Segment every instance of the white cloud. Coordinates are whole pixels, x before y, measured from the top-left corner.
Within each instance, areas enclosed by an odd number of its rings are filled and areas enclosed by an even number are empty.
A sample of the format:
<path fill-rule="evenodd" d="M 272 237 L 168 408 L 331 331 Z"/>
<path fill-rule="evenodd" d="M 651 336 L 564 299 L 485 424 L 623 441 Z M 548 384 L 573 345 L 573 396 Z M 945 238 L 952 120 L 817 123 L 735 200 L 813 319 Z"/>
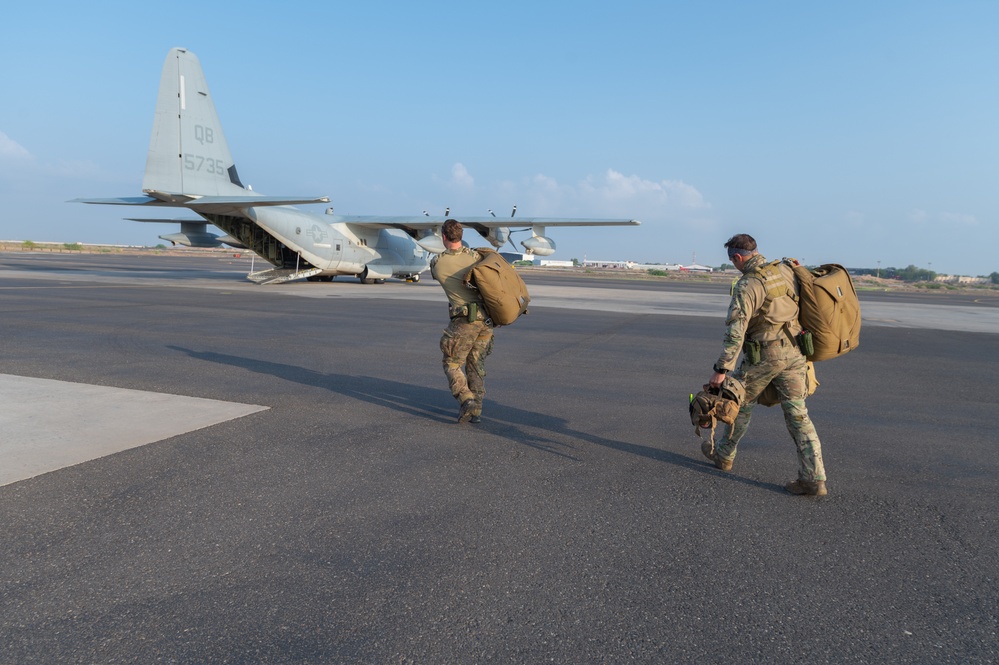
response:
<path fill-rule="evenodd" d="M 562 183 L 554 177 L 541 173 L 517 181 L 501 180 L 480 185 L 464 165 L 459 162 L 452 165 L 450 178 L 445 180 L 436 176 L 431 179 L 444 189 L 434 195 L 435 201 L 420 202 L 426 206 L 447 205 L 458 214 L 480 214 L 479 209 L 491 208 L 498 211 L 516 204 L 520 214 L 529 216 L 582 217 L 615 217 L 667 221 L 700 227 L 711 222 L 706 218 L 712 206 L 694 186 L 680 180 L 653 181 L 636 175 L 625 175 L 611 168 L 599 176 L 590 175 L 573 184 Z"/>
<path fill-rule="evenodd" d="M 849 225 L 861 227 L 865 225 L 866 220 L 866 216 L 862 211 L 850 210 L 845 215 L 845 220 Z"/>
<path fill-rule="evenodd" d="M 589 176 L 574 185 L 560 183 L 554 178 L 544 174 L 537 174 L 526 182 L 519 195 L 525 200 L 524 211 L 537 216 L 553 215 L 560 216 L 572 215 L 626 217 L 645 219 L 685 219 L 695 213 L 702 214 L 712 207 L 695 187 L 679 180 L 652 181 L 636 175 L 627 176 L 611 168 L 599 176 Z"/>
<path fill-rule="evenodd" d="M 88 160 L 60 160 L 57 164 L 46 167 L 46 170 L 55 175 L 72 179 L 93 180 L 97 181 L 108 178 L 98 165 L 92 161 Z"/>
<path fill-rule="evenodd" d="M 979 223 L 976 217 L 968 214 L 947 212 L 944 212 L 939 214 L 939 221 L 946 225 L 976 226 Z"/>
<path fill-rule="evenodd" d="M 947 227 L 956 225 L 965 227 L 972 226 L 977 226 L 979 222 L 976 216 L 964 213 L 946 212 L 933 213 L 920 209 L 913 209 L 908 214 L 909 221 L 921 225 L 929 225 L 942 226 Z"/>
<path fill-rule="evenodd" d="M 539 188 L 542 191 L 546 191 L 555 192 L 559 191 L 560 187 L 558 183 L 554 178 L 541 174 L 536 174 L 532 180 L 532 184 Z"/>
<path fill-rule="evenodd" d="M 474 179 L 463 164 L 459 163 L 455 163 L 452 168 L 452 173 L 451 184 L 461 188 L 469 189 L 473 188 L 475 183 Z"/>
<path fill-rule="evenodd" d="M 98 182 L 117 182 L 121 180 L 121 176 L 105 172 L 98 164 L 91 160 L 60 159 L 55 163 L 40 161 L 26 149 L 4 133 L 0 131 L 0 167 L 3 167 L 7 177 L 15 178 L 22 183 L 44 179 L 60 178 L 73 181 Z"/>
<path fill-rule="evenodd" d="M 627 176 L 609 168 L 602 178 L 589 177 L 579 185 L 580 193 L 588 198 L 596 197 L 605 201 L 628 202 L 639 202 L 664 206 L 695 209 L 710 207 L 696 188 L 681 181 L 674 180 L 652 181 L 643 179 L 636 175 Z"/>
<path fill-rule="evenodd" d="M 32 156 L 29 151 L 15 141 L 9 138 L 4 132 L 0 131 L 0 158 L 21 159 L 30 159 Z"/>

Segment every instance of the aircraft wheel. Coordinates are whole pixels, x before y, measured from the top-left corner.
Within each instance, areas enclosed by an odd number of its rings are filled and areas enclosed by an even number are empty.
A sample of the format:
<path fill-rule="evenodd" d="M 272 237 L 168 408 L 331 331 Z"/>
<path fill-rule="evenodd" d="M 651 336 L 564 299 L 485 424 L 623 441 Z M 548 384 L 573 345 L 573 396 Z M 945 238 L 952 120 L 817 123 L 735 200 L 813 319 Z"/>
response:
<path fill-rule="evenodd" d="M 411 276 L 411 281 L 414 283 L 418 283 L 420 280 L 420 275 L 418 274 Z"/>

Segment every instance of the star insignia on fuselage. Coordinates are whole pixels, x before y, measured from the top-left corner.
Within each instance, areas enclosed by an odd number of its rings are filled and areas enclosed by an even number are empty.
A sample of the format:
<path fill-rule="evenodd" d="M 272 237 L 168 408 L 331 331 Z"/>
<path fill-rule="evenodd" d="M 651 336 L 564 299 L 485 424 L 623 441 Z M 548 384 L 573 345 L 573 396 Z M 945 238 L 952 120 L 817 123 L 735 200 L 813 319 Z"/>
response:
<path fill-rule="evenodd" d="M 314 224 L 306 233 L 313 241 L 318 243 L 323 241 L 327 238 L 328 234 L 324 229 L 317 224 Z"/>

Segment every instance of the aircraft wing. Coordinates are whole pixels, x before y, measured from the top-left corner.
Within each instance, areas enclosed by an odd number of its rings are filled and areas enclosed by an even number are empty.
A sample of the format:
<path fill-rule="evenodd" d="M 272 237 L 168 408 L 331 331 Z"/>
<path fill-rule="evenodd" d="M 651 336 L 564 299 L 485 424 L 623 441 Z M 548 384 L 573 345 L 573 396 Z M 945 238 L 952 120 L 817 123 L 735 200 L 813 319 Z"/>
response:
<path fill-rule="evenodd" d="M 512 232 L 531 230 L 532 236 L 520 243 L 527 252 L 540 256 L 550 256 L 555 250 L 555 241 L 545 236 L 548 226 L 631 226 L 640 224 L 639 220 L 625 219 L 592 219 L 525 217 L 516 218 L 484 217 L 464 217 L 454 216 L 466 228 L 472 229 L 498 249 L 509 241 Z M 406 217 L 350 216 L 334 216 L 331 221 L 372 229 L 396 229 L 404 231 L 424 250 L 436 253 L 445 251 L 439 234 L 439 230 L 448 217 L 411 216 Z"/>
<path fill-rule="evenodd" d="M 327 197 L 252 196 L 193 196 L 151 192 L 154 196 L 112 198 L 108 199 L 76 199 L 69 202 L 96 204 L 119 205 L 162 206 L 188 208 L 197 211 L 213 212 L 264 206 L 278 206 L 321 203 L 327 203 L 331 200 Z"/>
<path fill-rule="evenodd" d="M 507 228 L 512 229 L 538 227 L 563 226 L 613 226 L 640 225 L 641 221 L 629 219 L 590 219 L 527 217 L 510 218 L 494 217 L 465 217 L 453 216 L 465 227 L 490 229 Z M 404 216 L 342 216 L 336 215 L 332 218 L 337 222 L 343 222 L 369 228 L 393 228 L 408 231 L 436 230 L 450 217 Z"/>

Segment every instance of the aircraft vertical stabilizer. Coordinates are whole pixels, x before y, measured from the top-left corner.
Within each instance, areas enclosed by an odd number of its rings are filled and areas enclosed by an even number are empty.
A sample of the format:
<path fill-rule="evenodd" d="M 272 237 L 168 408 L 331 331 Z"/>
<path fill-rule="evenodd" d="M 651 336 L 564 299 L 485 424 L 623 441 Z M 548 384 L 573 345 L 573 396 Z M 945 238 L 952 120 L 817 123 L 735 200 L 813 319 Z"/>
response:
<path fill-rule="evenodd" d="M 249 195 L 240 182 L 226 141 L 198 57 L 184 49 L 175 48 L 170 50 L 163 67 L 142 191 L 203 196 Z"/>

